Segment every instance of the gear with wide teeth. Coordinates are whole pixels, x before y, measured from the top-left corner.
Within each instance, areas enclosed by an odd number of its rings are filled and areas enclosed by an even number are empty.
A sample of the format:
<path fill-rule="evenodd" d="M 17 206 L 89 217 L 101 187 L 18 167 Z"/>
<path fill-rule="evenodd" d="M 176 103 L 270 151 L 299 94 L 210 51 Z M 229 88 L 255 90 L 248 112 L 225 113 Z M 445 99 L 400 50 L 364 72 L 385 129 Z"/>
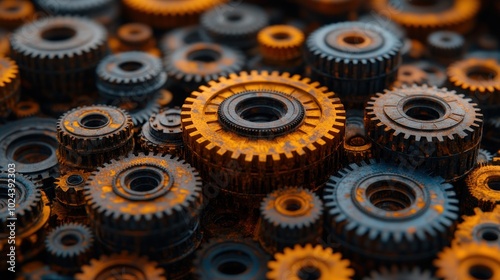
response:
<path fill-rule="evenodd" d="M 304 33 L 299 29 L 290 25 L 274 25 L 266 27 L 259 32 L 257 38 L 259 45 L 259 50 L 265 60 L 276 61 L 287 61 L 296 59 L 301 57 L 303 44 L 305 39 Z"/>
<path fill-rule="evenodd" d="M 17 102 L 14 108 L 13 109 L 13 113 L 17 119 L 20 119 L 37 116 L 41 114 L 40 110 L 40 106 L 36 101 L 29 99 L 28 99 L 21 101 Z"/>
<path fill-rule="evenodd" d="M 488 151 L 484 149 L 479 149 L 477 159 L 477 165 L 482 165 L 491 163 L 493 159 L 493 155 Z"/>
<path fill-rule="evenodd" d="M 500 205 L 498 205 L 489 212 L 484 212 L 479 208 L 475 208 L 472 216 L 463 216 L 463 221 L 458 225 L 452 242 L 453 246 L 461 246 L 462 244 L 473 243 L 486 243 L 492 246 L 496 246 L 500 248 Z"/>
<path fill-rule="evenodd" d="M 12 60 L 6 57 L 0 57 L 0 117 L 7 117 L 9 113 L 13 110 L 20 97 L 20 90 L 21 80 L 18 67 L 16 63 Z"/>
<path fill-rule="evenodd" d="M 500 202 L 500 165 L 483 165 L 477 167 L 468 174 L 465 181 L 466 183 L 466 190 L 463 201 L 462 201 L 464 209 L 471 209 L 474 207 L 478 207 L 484 211 L 492 211 Z"/>
<path fill-rule="evenodd" d="M 192 162 L 206 181 L 214 183 L 226 191 L 242 194 L 257 194 L 264 195 L 278 188 L 293 185 L 298 185 L 312 189 L 318 188 L 340 165 L 339 150 L 344 135 L 345 113 L 343 106 L 333 93 L 316 83 L 311 83 L 309 79 L 294 75 L 253 71 L 249 73 L 244 72 L 214 81 L 194 92 L 184 103 L 181 114 L 186 150 L 186 158 Z M 220 181 L 221 176 L 228 180 Z"/>
<path fill-rule="evenodd" d="M 177 107 L 175 108 L 167 108 L 156 114 L 152 115 L 148 122 L 143 125 L 140 136 L 139 141 L 140 144 L 143 149 L 151 151 L 155 153 L 168 153 L 182 158 L 184 154 L 182 134 L 181 117 L 181 109 Z"/>
<path fill-rule="evenodd" d="M 426 169 L 450 181 L 458 180 L 474 168 L 481 138 L 483 122 L 481 111 L 471 100 L 444 88 L 429 87 L 426 85 L 418 86 L 409 87 L 403 86 L 384 93 L 379 93 L 368 102 L 365 113 L 368 136 L 372 142 L 374 155 L 388 161 L 414 168 Z"/>

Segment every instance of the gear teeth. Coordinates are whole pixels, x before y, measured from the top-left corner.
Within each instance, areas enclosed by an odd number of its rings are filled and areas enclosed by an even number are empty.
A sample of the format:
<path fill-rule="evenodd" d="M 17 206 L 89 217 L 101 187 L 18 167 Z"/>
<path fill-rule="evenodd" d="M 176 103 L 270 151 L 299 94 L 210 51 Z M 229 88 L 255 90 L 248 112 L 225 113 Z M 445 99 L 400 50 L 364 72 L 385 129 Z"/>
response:
<path fill-rule="evenodd" d="M 477 167 L 468 174 L 465 180 L 466 184 L 466 192 L 464 195 L 464 201 L 462 207 L 466 207 L 463 209 L 471 209 L 474 207 L 478 207 L 484 211 L 492 211 L 500 202 L 500 196 L 497 191 L 489 187 L 488 183 L 493 178 L 498 178 L 500 175 L 500 165 L 493 165 L 487 164 L 485 165 L 481 165 Z"/>

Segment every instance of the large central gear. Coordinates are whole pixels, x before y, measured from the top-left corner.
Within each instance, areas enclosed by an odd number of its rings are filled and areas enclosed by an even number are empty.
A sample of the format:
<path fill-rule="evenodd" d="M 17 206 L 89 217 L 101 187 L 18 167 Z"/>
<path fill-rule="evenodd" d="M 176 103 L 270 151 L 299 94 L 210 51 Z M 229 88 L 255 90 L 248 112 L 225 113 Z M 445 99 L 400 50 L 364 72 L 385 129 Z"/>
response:
<path fill-rule="evenodd" d="M 289 185 L 300 185 L 315 189 L 325 181 L 329 174 L 339 167 L 339 148 L 343 139 L 345 120 L 345 112 L 339 99 L 324 87 L 320 88 L 318 83 L 310 83 L 309 79 L 303 79 L 297 75 L 291 77 L 287 72 L 283 74 L 253 71 L 250 75 L 245 72 L 230 75 L 229 79 L 223 77 L 217 82 L 213 81 L 207 86 L 200 87 L 201 92 L 193 92 L 182 107 L 182 120 L 187 156 L 200 171 L 203 178 L 216 184 L 227 191 L 251 194 L 266 194 L 277 188 Z M 218 180 L 225 177 L 226 181 Z"/>

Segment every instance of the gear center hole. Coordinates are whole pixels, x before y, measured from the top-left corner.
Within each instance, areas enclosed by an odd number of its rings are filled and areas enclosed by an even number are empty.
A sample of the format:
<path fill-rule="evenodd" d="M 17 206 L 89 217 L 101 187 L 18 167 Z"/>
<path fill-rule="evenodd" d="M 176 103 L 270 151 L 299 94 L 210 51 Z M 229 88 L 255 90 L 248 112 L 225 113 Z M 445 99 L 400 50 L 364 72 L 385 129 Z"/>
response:
<path fill-rule="evenodd" d="M 96 113 L 92 113 L 83 117 L 79 122 L 80 124 L 83 128 L 92 129 L 98 129 L 106 126 L 109 122 L 109 118 L 105 115 Z"/>
<path fill-rule="evenodd" d="M 361 36 L 357 35 L 351 35 L 343 38 L 343 41 L 348 44 L 355 45 L 363 44 L 365 42 L 365 38 Z"/>
<path fill-rule="evenodd" d="M 68 40 L 74 37 L 75 36 L 77 32 L 73 28 L 65 27 L 55 27 L 46 30 L 42 32 L 41 37 L 45 40 L 54 42 L 58 42 Z"/>
<path fill-rule="evenodd" d="M 287 110 L 286 105 L 276 99 L 264 97 L 257 97 L 253 98 L 250 98 L 240 102 L 236 108 L 236 113 L 243 119 L 247 121 L 258 123 L 263 123 L 275 121 L 280 119 L 286 114 Z"/>
<path fill-rule="evenodd" d="M 251 262 L 251 257 L 246 253 L 242 251 L 235 250 L 228 251 L 222 252 L 214 257 L 213 260 L 216 264 L 215 266 L 220 273 L 227 275 L 241 275 L 247 271 Z"/>
<path fill-rule="evenodd" d="M 144 66 L 143 63 L 134 61 L 129 61 L 118 64 L 120 65 L 117 66 L 124 71 L 129 72 L 131 72 L 136 71 L 140 69 Z"/>
<path fill-rule="evenodd" d="M 408 208 L 414 203 L 416 196 L 415 192 L 407 185 L 396 181 L 382 180 L 377 182 L 370 185 L 366 190 L 366 194 L 370 202 L 376 207 L 383 210 L 388 211 L 398 211 L 403 210 Z"/>
<path fill-rule="evenodd" d="M 403 109 L 404 113 L 408 116 L 414 119 L 421 121 L 430 121 L 437 120 L 444 116 L 446 110 L 443 105 L 435 101 L 427 99 L 417 98 L 419 99 L 412 99 L 404 104 Z"/>
<path fill-rule="evenodd" d="M 500 191 L 500 176 L 492 176 L 487 179 L 487 183 L 486 183 L 489 188 L 495 191 Z"/>
<path fill-rule="evenodd" d="M 309 265 L 302 267 L 297 273 L 297 277 L 301 280 L 317 280 L 321 278 L 321 272 L 317 267 L 310 265 Z"/>
<path fill-rule="evenodd" d="M 203 49 L 205 50 L 197 50 L 190 52 L 187 56 L 188 60 L 193 61 L 207 63 L 211 63 L 220 60 L 221 56 L 220 52 L 213 50 L 207 49 Z"/>
<path fill-rule="evenodd" d="M 289 40 L 290 38 L 290 34 L 283 32 L 279 32 L 272 34 L 272 37 L 276 40 L 282 41 L 283 40 Z"/>
<path fill-rule="evenodd" d="M 492 69 L 485 67 L 471 67 L 471 68 L 467 70 L 466 74 L 470 79 L 478 81 L 486 81 L 493 80 L 497 75 L 496 71 Z"/>
<path fill-rule="evenodd" d="M 349 138 L 348 141 L 347 141 L 350 146 L 359 147 L 366 145 L 367 141 L 366 140 L 363 136 L 356 136 Z"/>
<path fill-rule="evenodd" d="M 9 13 L 14 13 L 18 12 L 21 8 L 21 6 L 19 4 L 15 3 L 8 3 L 8 5 L 3 9 Z"/>
<path fill-rule="evenodd" d="M 226 15 L 226 19 L 231 22 L 238 22 L 242 20 L 244 16 L 239 13 L 233 12 L 234 13 L 230 13 Z"/>
<path fill-rule="evenodd" d="M 469 275 L 477 279 L 492 279 L 493 275 L 493 270 L 490 268 L 486 266 L 482 265 L 474 265 L 469 268 Z"/>
<path fill-rule="evenodd" d="M 131 190 L 137 192 L 149 192 L 162 186 L 160 184 L 162 180 L 161 175 L 156 172 L 148 170 L 138 170 L 133 172 L 132 172 L 126 176 L 125 181 L 126 186 Z"/>
<path fill-rule="evenodd" d="M 493 242 L 498 240 L 499 239 L 499 235 L 498 232 L 495 232 L 491 230 L 486 230 L 488 231 L 483 232 L 481 236 L 483 240 L 484 240 L 488 242 Z"/>
<path fill-rule="evenodd" d="M 67 183 L 68 184 L 74 186 L 82 184 L 84 181 L 84 180 L 82 176 L 77 174 L 73 174 L 69 176 L 66 181 Z"/>
<path fill-rule="evenodd" d="M 67 233 L 69 234 L 65 234 L 61 239 L 61 244 L 67 247 L 71 247 L 74 246 L 79 243 L 80 240 L 78 236 L 72 233 Z"/>

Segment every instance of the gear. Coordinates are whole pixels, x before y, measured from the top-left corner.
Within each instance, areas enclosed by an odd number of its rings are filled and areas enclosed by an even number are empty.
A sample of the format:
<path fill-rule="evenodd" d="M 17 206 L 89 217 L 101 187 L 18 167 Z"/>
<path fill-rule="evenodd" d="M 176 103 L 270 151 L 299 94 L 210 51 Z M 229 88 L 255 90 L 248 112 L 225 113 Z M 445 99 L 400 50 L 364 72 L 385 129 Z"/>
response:
<path fill-rule="evenodd" d="M 173 79 L 190 93 L 192 91 L 212 80 L 216 80 L 222 77 L 227 77 L 230 73 L 239 72 L 243 69 L 245 62 L 245 58 L 242 52 L 214 43 L 194 43 L 174 51 L 167 56 L 165 60 L 165 67 L 169 77 Z"/>
<path fill-rule="evenodd" d="M 448 64 L 462 57 L 465 51 L 465 40 L 463 36 L 458 33 L 449 31 L 438 31 L 430 34 L 427 40 L 427 44 L 430 56 L 439 61 L 443 62 L 444 64 Z"/>
<path fill-rule="evenodd" d="M 106 255 L 102 255 L 97 259 L 92 259 L 89 265 L 84 265 L 81 269 L 82 272 L 75 275 L 75 280 L 102 279 L 133 279 L 156 280 L 167 280 L 164 276 L 165 270 L 159 267 L 156 262 L 149 261 L 146 256 L 140 256 L 124 252 L 118 254 Z"/>
<path fill-rule="evenodd" d="M 33 18 L 35 14 L 35 10 L 33 5 L 30 1 L 22 0 L 5 0 L 0 2 L 0 26 L 9 30 L 13 30 L 22 25 Z"/>
<path fill-rule="evenodd" d="M 66 174 L 58 178 L 55 182 L 55 194 L 58 201 L 66 206 L 71 207 L 81 207 L 86 204 L 85 199 L 83 193 L 83 188 L 85 183 L 89 176 L 90 175 L 82 170 L 75 170 L 66 173 Z"/>
<path fill-rule="evenodd" d="M 257 36 L 258 32 L 269 24 L 269 19 L 267 13 L 263 9 L 258 6 L 243 3 L 239 3 L 237 6 L 225 5 L 214 8 L 201 15 L 200 22 L 202 29 L 201 36 L 206 36 L 213 41 L 223 45 L 227 45 L 236 48 L 247 50 L 257 46 Z"/>
<path fill-rule="evenodd" d="M 367 137 L 366 129 L 365 129 L 363 112 L 358 110 L 348 110 L 346 120 L 346 130 L 344 138 L 344 145 L 343 143 L 344 150 L 343 161 L 344 165 L 360 162 L 372 158 L 372 144 Z"/>
<path fill-rule="evenodd" d="M 159 47 L 165 56 L 176 50 L 184 47 L 190 44 L 198 43 L 203 41 L 200 35 L 200 30 L 199 26 L 189 26 L 177 28 L 165 34 L 161 39 L 159 43 Z"/>
<path fill-rule="evenodd" d="M 438 280 L 434 278 L 431 272 L 427 270 L 423 270 L 417 267 L 413 267 L 412 270 L 406 267 L 400 268 L 393 266 L 389 268 L 383 267 L 378 271 L 372 271 L 368 277 L 363 278 L 363 280 Z"/>
<path fill-rule="evenodd" d="M 324 190 L 325 216 L 325 230 L 328 244 L 339 244 L 345 255 L 356 263 L 362 263 L 363 267 L 373 269 L 379 262 L 404 263 L 423 261 L 432 259 L 437 252 L 448 243 L 448 239 L 454 229 L 454 225 L 458 218 L 458 202 L 452 185 L 446 182 L 440 177 L 432 177 L 424 173 L 384 163 L 377 163 L 373 160 L 368 164 L 363 162 L 359 165 L 353 164 L 340 171 L 338 175 L 331 177 Z"/>
<path fill-rule="evenodd" d="M 181 114 L 181 109 L 177 107 L 175 108 L 167 108 L 156 114 L 152 115 L 148 122 L 143 125 L 139 140 L 141 147 L 145 150 L 155 153 L 168 153 L 179 157 L 183 157 L 183 142 L 182 137 Z"/>
<path fill-rule="evenodd" d="M 54 266 L 55 270 L 62 273 L 71 275 L 79 271 L 80 267 L 89 261 L 93 252 L 93 235 L 90 229 L 83 225 L 72 223 L 59 226 L 50 232 L 49 232 L 45 241 L 45 245 L 48 255 L 48 259 Z"/>
<path fill-rule="evenodd" d="M 153 35 L 153 31 L 151 27 L 147 25 L 140 23 L 128 23 L 119 27 L 116 37 L 110 37 L 108 42 L 113 53 L 116 53 L 132 51 L 142 51 L 151 55 L 155 57 L 161 57 L 161 52 L 156 46 L 156 41 Z"/>
<path fill-rule="evenodd" d="M 322 224 L 322 203 L 319 197 L 310 191 L 302 188 L 285 188 L 274 191 L 270 194 L 262 201 L 260 209 L 261 216 L 259 234 L 259 240 L 263 248 L 271 254 L 282 251 L 286 247 L 291 247 L 296 244 L 316 243 L 321 236 Z"/>
<path fill-rule="evenodd" d="M 171 260 L 185 256 L 192 252 L 199 245 L 199 213 L 202 201 L 201 190 L 201 181 L 197 173 L 190 165 L 168 155 L 162 156 L 138 154 L 128 156 L 119 160 L 112 160 L 101 167 L 89 178 L 84 190 L 91 222 L 101 243 L 115 251 L 127 250 L 141 254 L 146 254 L 157 259 L 166 259 Z"/>
<path fill-rule="evenodd" d="M 33 117 L 39 115 L 40 115 L 40 106 L 36 101 L 32 100 L 24 100 L 16 103 L 15 107 L 13 108 L 13 112 L 16 117 L 16 118 L 20 119 L 29 117 Z"/>
<path fill-rule="evenodd" d="M 258 244 L 248 239 L 230 239 L 218 240 L 216 239 L 204 245 L 198 252 L 194 262 L 195 274 L 197 279 L 204 280 L 217 279 L 221 280 L 240 279 L 265 279 L 266 265 L 270 257 L 260 248 Z"/>
<path fill-rule="evenodd" d="M 107 54 L 107 47 L 106 40 L 107 34 L 104 28 L 89 19 L 66 16 L 58 16 L 41 19 L 25 25 L 15 31 L 11 37 L 11 56 L 18 64 L 23 80 L 23 87 L 29 91 L 34 91 L 37 96 L 41 95 L 48 100 L 69 101 L 72 97 L 85 94 L 95 89 L 95 68 L 100 60 Z"/>
<path fill-rule="evenodd" d="M 61 164 L 72 167 L 86 169 L 94 169 L 113 158 L 128 154 L 134 148 L 133 131 L 133 125 L 131 117 L 123 110 L 111 106 L 99 105 L 93 105 L 91 106 L 79 107 L 68 112 L 59 119 L 57 126 L 57 138 L 59 142 L 58 157 Z"/>
<path fill-rule="evenodd" d="M 354 275 L 354 270 L 349 267 L 351 261 L 342 258 L 341 253 L 333 253 L 332 248 L 324 248 L 317 244 L 314 248 L 310 243 L 304 246 L 296 245 L 292 248 L 285 248 L 283 253 L 278 253 L 274 255 L 274 260 L 268 263 L 269 272 L 267 274 L 267 278 L 271 280 L 282 280 L 317 279 L 324 280 L 328 279 L 345 280 L 351 279 Z"/>
<path fill-rule="evenodd" d="M 480 5 L 480 1 L 460 0 L 449 0 L 437 1 L 419 0 L 415 1 L 411 0 L 398 1 L 390 0 L 371 0 L 372 7 L 377 13 L 398 23 L 405 28 L 409 37 L 421 40 L 425 40 L 430 33 L 439 30 L 449 30 L 464 34 L 468 32 L 473 28 L 475 18 L 479 11 Z"/>
<path fill-rule="evenodd" d="M 479 149 L 477 159 L 477 165 L 482 165 L 487 164 L 491 162 L 493 158 L 493 155 L 488 151 L 483 149 Z"/>
<path fill-rule="evenodd" d="M 124 0 L 123 2 L 125 15 L 131 20 L 135 22 L 141 22 L 149 25 L 155 28 L 165 29 L 194 24 L 198 21 L 199 16 L 204 12 L 225 2 L 222 0 L 194 0 L 174 1 L 152 0 Z"/>
<path fill-rule="evenodd" d="M 298 185 L 314 189 L 323 183 L 332 171 L 337 169 L 340 163 L 338 151 L 343 139 L 345 112 L 339 99 L 331 92 L 306 78 L 295 75 L 252 71 L 252 73 L 231 74 L 229 78 L 220 78 L 218 82 L 213 81 L 207 86 L 200 87 L 201 92 L 193 92 L 183 105 L 181 114 L 187 157 L 198 169 L 205 180 L 217 184 L 224 190 L 237 193 L 264 195 L 277 188 L 289 185 Z M 228 179 L 224 183 L 216 178 Z"/>
<path fill-rule="evenodd" d="M 305 38 L 304 37 L 304 33 L 299 29 L 290 25 L 274 25 L 263 28 L 258 34 L 257 38 L 261 55 L 267 60 L 274 61 L 285 61 L 294 60 L 300 58 L 302 54 L 302 49 Z"/>
<path fill-rule="evenodd" d="M 392 88 L 398 88 L 404 85 L 411 86 L 415 84 L 420 85 L 427 83 L 428 76 L 426 72 L 414 65 L 408 64 L 404 64 L 399 67 L 398 72 L 397 79 L 394 84 Z"/>
<path fill-rule="evenodd" d="M 449 248 L 445 248 L 438 256 L 438 258 L 434 261 L 434 265 L 437 269 L 436 276 L 442 279 L 461 279 L 465 280 L 488 279 L 495 280 L 500 278 L 500 247 L 493 247 L 483 244 L 470 243 Z"/>
<path fill-rule="evenodd" d="M 56 120 L 47 118 L 28 118 L 11 122 L 1 127 L 0 140 L 0 170 L 6 170 L 10 163 L 16 164 L 16 171 L 37 181 L 51 178 L 55 178 L 59 176 L 59 167 L 57 162 L 56 151 L 58 145 L 56 135 Z"/>
<path fill-rule="evenodd" d="M 389 32 L 376 25 L 367 25 L 361 22 L 346 22 L 327 25 L 314 32 L 307 38 L 305 60 L 310 65 L 311 77 L 338 94 L 345 104 L 363 104 L 371 93 L 373 94 L 386 88 L 396 80 L 397 72 L 401 59 L 400 53 L 402 45 L 398 38 Z"/>
<path fill-rule="evenodd" d="M 372 97 L 366 108 L 366 120 L 368 136 L 373 143 L 374 156 L 403 165 L 421 169 L 426 169 L 450 181 L 457 180 L 472 170 L 476 163 L 482 131 L 482 115 L 476 105 L 462 95 L 458 95 L 453 91 L 426 86 L 415 86 L 409 87 L 404 86 L 382 94 L 378 93 L 376 97 Z"/>
<path fill-rule="evenodd" d="M 465 206 L 470 209 L 473 207 L 478 207 L 484 211 L 492 211 L 496 205 L 500 204 L 500 165 L 483 165 L 475 168 L 466 178 L 466 193 L 464 201 Z"/>
<path fill-rule="evenodd" d="M 426 81 L 422 84 L 426 84 L 430 86 L 442 87 L 445 83 L 447 78 L 446 74 L 445 69 L 441 67 L 441 66 L 430 61 L 424 60 L 420 60 L 420 61 L 409 64 L 420 69 L 426 73 Z"/>
<path fill-rule="evenodd" d="M 475 243 L 480 243 L 484 242 L 490 245 L 500 247 L 500 204 L 490 212 L 484 212 L 479 208 L 474 208 L 474 214 L 471 216 L 464 216 L 462 222 L 458 225 L 453 242 L 453 246 L 462 246 L 462 244 Z"/>
<path fill-rule="evenodd" d="M 15 62 L 8 58 L 4 57 L 0 57 L 0 117 L 7 117 L 8 115 L 15 106 L 15 103 L 19 101 L 20 95 L 20 85 L 21 81 L 18 69 L 18 67 Z M 6 2 L 0 2 L 1 4 Z"/>

